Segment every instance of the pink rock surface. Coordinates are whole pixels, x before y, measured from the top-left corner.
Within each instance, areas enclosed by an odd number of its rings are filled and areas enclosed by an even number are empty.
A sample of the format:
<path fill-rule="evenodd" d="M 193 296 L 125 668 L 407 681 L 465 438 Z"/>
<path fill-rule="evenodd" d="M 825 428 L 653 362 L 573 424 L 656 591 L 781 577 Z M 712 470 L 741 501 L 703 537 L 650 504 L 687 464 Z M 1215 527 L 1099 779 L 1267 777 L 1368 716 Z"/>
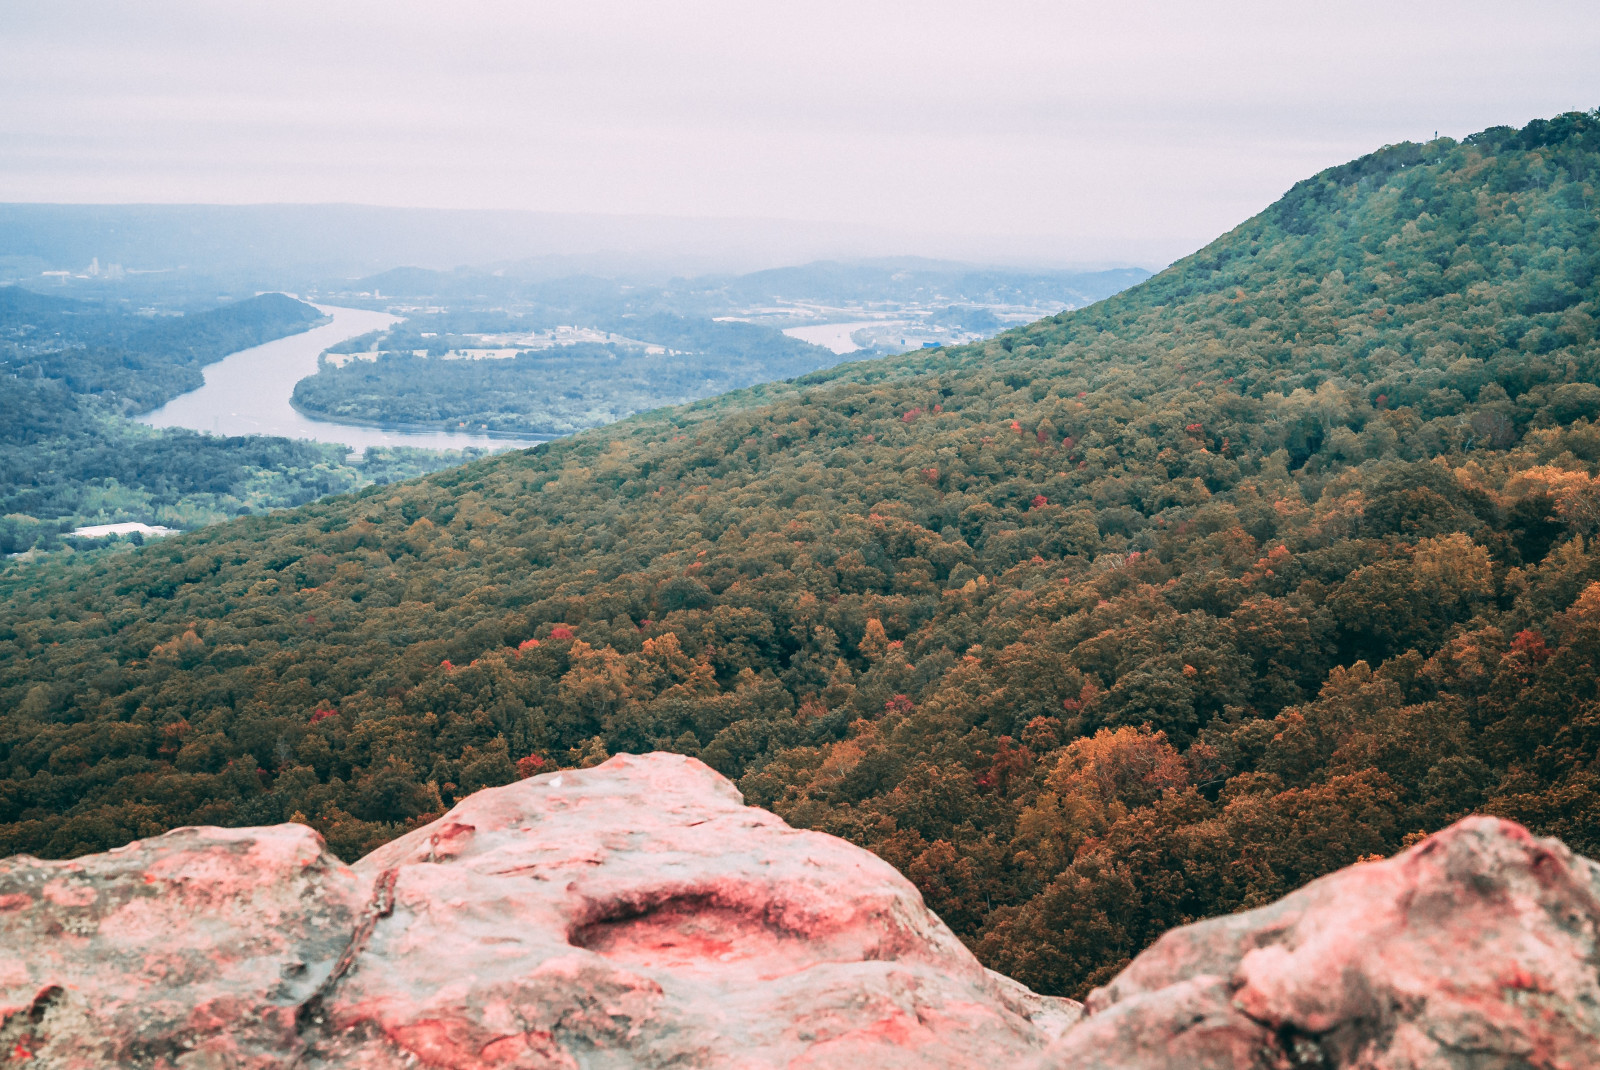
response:
<path fill-rule="evenodd" d="M 1088 1001 L 1089 1017 L 1068 1031 L 1037 1065 L 1050 1070 L 1105 1068 L 1371 1068 L 1375 1070 L 1578 1070 L 1600 1066 L 1600 866 L 1509 821 L 1477 816 L 1462 821 L 1389 860 L 1352 866 L 1315 882 L 1268 907 L 1170 931 Z"/>
<path fill-rule="evenodd" d="M 1469 818 L 1391 860 L 1350 867 L 1265 908 L 1172 931 L 1090 999 L 1090 1016 L 982 968 L 887 863 L 834 837 L 792 829 L 772 814 L 745 806 L 733 785 L 694 759 L 653 753 L 476 793 L 441 819 L 346 867 L 304 826 L 184 829 L 105 854 L 55 863 L 20 856 L 0 863 L 0 1066 L 211 1068 L 714 1068 L 955 1067 L 1399 1070 L 1576 1070 L 1600 1064 L 1600 867 L 1507 821 Z"/>
<path fill-rule="evenodd" d="M 320 836 L 306 826 L 284 825 L 265 829 L 188 828 L 101 855 L 57 863 L 17 856 L 0 863 L 0 1066 L 61 1067 L 161 1066 L 279 1066 L 298 1046 L 297 1007 L 316 995 L 345 953 L 369 896 L 365 882 L 324 849 Z"/>
<path fill-rule="evenodd" d="M 1043 998 L 983 968 L 922 902 L 914 887 L 877 857 L 827 835 L 792 829 L 772 814 L 744 806 L 732 784 L 692 758 L 655 754 L 617 757 L 594 769 L 550 774 L 474 795 L 440 819 L 346 868 L 304 827 L 181 830 L 110 853 L 61 863 L 18 857 L 0 865 L 0 1063 L 45 1067 L 653 1067 L 950 1067 L 1017 1063 L 1042 1051 L 1078 1014 L 1076 1003 Z"/>

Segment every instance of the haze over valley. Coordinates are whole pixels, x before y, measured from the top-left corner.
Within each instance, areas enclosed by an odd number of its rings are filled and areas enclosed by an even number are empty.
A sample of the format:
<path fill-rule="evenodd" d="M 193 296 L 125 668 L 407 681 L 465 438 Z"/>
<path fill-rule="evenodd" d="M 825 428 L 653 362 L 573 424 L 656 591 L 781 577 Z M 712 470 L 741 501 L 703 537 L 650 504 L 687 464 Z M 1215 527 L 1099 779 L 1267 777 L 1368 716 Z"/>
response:
<path fill-rule="evenodd" d="M 653 278 L 643 261 L 628 273 L 548 277 L 538 257 L 474 270 L 402 266 L 359 278 L 314 278 L 316 265 L 258 258 L 253 244 L 226 255 L 205 242 L 187 248 L 173 232 L 135 248 L 118 243 L 140 212 L 0 207 L 17 227 L 6 287 L 0 287 L 1 364 L 11 376 L 13 498 L 0 534 L 0 548 L 15 561 L 54 551 L 93 548 L 282 505 L 584 430 L 661 406 L 688 403 L 752 384 L 810 374 L 851 359 L 980 340 L 1013 323 L 1088 304 L 1149 275 L 1139 268 L 1075 271 L 983 267 L 920 259 L 828 261 L 739 275 Z M 73 474 L 36 471 L 52 457 L 92 456 L 113 447 L 121 458 L 115 469 L 73 468 Z M 224 468 L 201 478 L 170 472 L 164 456 L 180 443 Z M 204 230 L 208 209 L 173 209 L 161 214 L 180 234 Z M 310 235 L 328 214 L 281 209 L 274 222 Z M 217 320 L 249 320 L 250 329 L 216 342 L 190 340 Z M 286 280 L 300 286 L 296 297 L 254 291 Z M 77 268 L 57 267 L 86 248 L 100 250 Z M 248 310 L 271 308 L 278 320 L 258 323 Z M 55 223 L 66 232 L 55 246 L 45 239 Z M 82 235 L 98 226 L 98 245 Z"/>

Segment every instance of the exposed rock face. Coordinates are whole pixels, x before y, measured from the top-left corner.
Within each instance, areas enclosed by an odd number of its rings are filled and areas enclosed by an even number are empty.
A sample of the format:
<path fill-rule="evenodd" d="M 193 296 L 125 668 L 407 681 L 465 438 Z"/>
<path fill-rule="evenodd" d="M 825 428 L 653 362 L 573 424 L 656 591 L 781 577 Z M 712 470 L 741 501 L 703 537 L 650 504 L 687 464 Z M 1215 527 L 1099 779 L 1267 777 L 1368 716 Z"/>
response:
<path fill-rule="evenodd" d="M 1600 868 L 1507 822 L 1471 818 L 1391 860 L 1345 869 L 1263 909 L 1170 932 L 1090 1001 L 1090 1016 L 983 969 L 887 863 L 830 836 L 791 829 L 770 813 L 745 807 L 730 783 L 694 760 L 656 753 L 477 793 L 440 820 L 346 867 L 307 828 L 187 829 L 70 863 L 14 858 L 0 864 L 0 1067 L 326 1068 L 901 1067 L 1169 1068 L 1173 1070 L 1358 1067 L 1390 1070 L 1600 1067 Z"/>
<path fill-rule="evenodd" d="M 1387 861 L 1351 866 L 1263 908 L 1170 931 L 1088 1001 L 1089 1017 L 1066 1033 L 1039 1065 L 1050 1070 L 1147 1067 L 1196 1069 L 1361 1067 L 1388 1070 L 1496 1070 L 1600 1068 L 1600 867 L 1551 839 L 1537 839 L 1515 823 L 1480 816 L 1466 819 Z"/>
<path fill-rule="evenodd" d="M 319 835 L 304 826 L 286 825 L 261 829 L 189 828 L 73 862 L 45 862 L 21 855 L 0 863 L 0 1066 L 88 1067 L 173 1065 L 214 1066 L 281 1066 L 283 1055 L 296 1049 L 296 1009 L 320 991 L 343 954 L 368 902 L 368 884 L 324 849 Z M 196 1057 L 201 1051 L 217 1057 L 209 1062 Z"/>
<path fill-rule="evenodd" d="M 1015 1064 L 1038 1053 L 1078 1015 L 1076 1003 L 1042 998 L 982 967 L 886 862 L 830 836 L 791 829 L 771 813 L 745 807 L 733 785 L 693 759 L 659 754 L 616 758 L 592 770 L 551 774 L 476 794 L 441 819 L 346 868 L 306 828 L 188 829 L 69 863 L 16 858 L 0 865 L 0 1055 L 31 1067 L 320 1067 L 945 1067 Z"/>

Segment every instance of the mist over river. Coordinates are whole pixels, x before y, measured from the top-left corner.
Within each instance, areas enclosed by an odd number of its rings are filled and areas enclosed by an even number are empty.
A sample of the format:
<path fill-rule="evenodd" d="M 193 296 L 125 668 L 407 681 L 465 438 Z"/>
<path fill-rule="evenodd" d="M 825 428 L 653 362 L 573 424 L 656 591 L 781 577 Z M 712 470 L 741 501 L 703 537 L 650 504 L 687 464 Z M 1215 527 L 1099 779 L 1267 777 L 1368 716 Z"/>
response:
<path fill-rule="evenodd" d="M 399 317 L 377 311 L 318 305 L 320 311 L 333 319 L 330 323 L 233 354 L 203 369 L 204 385 L 139 418 L 141 422 L 157 428 L 180 427 L 223 435 L 270 435 L 348 445 L 359 452 L 370 446 L 405 446 L 435 449 L 485 448 L 495 450 L 530 446 L 545 440 L 537 438 L 508 438 L 467 432 L 413 431 L 354 425 L 312 419 L 293 408 L 290 401 L 296 382 L 317 372 L 319 355 L 335 343 L 398 323 Z"/>

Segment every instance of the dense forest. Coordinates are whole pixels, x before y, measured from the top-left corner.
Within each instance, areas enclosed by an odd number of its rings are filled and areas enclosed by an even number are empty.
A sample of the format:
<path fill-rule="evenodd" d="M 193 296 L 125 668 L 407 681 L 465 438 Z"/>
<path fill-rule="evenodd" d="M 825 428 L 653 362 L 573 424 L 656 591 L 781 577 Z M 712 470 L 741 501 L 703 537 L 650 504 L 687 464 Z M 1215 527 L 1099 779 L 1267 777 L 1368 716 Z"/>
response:
<path fill-rule="evenodd" d="M 280 294 L 269 294 L 190 315 L 147 318 L 109 306 L 0 287 L 0 554 L 63 548 L 62 533 L 80 524 L 133 520 L 183 528 L 269 509 L 303 504 L 325 495 L 436 470 L 469 457 L 405 449 L 367 451 L 359 463 L 348 463 L 344 447 L 282 438 L 209 436 L 178 429 L 156 431 L 127 419 L 203 383 L 202 368 L 232 352 L 307 329 L 323 319 L 318 309 Z"/>
<path fill-rule="evenodd" d="M 1600 196 L 1600 113 L 1573 113 L 1525 127 L 1387 148 L 1299 183 L 1270 208 L 1144 284 L 1105 301 L 968 346 L 854 364 L 669 410 L 409 482 L 215 526 L 109 560 L 61 563 L 0 577 L 0 850 L 69 857 L 190 823 L 309 822 L 352 859 L 489 784 L 650 747 L 692 753 L 736 779 L 750 801 L 871 848 L 900 868 L 986 963 L 1048 993 L 1083 993 L 1172 925 L 1263 903 L 1328 870 L 1397 848 L 1471 810 L 1507 815 L 1593 855 L 1600 846 Z"/>
<path fill-rule="evenodd" d="M 508 433 L 558 435 L 595 427 L 660 406 L 686 403 L 766 380 L 790 378 L 836 364 L 839 358 L 829 350 L 790 337 L 773 328 L 744 323 L 698 319 L 657 312 L 646 316 L 613 316 L 600 321 L 601 329 L 625 337 L 625 342 L 574 344 L 528 350 L 506 359 L 438 359 L 455 348 L 479 345 L 472 335 L 463 334 L 462 313 L 413 317 L 381 337 L 360 339 L 366 350 L 343 348 L 344 352 L 377 352 L 376 360 L 355 360 L 341 366 L 324 363 L 317 374 L 297 382 L 292 402 L 309 415 L 332 420 L 453 429 L 459 426 Z M 542 326 L 549 315 L 526 321 L 495 312 L 478 330 L 511 330 Z"/>

